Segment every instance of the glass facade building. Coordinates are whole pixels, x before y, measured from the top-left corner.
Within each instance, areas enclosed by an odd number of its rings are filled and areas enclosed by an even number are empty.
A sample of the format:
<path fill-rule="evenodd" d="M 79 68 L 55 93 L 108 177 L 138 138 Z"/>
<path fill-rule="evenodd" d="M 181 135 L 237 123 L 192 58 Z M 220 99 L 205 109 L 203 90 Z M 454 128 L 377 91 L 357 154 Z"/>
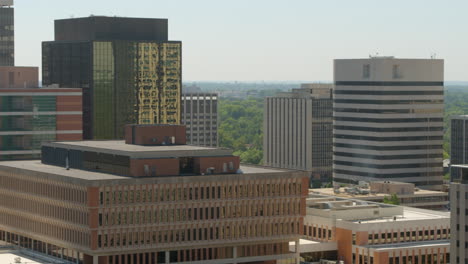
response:
<path fill-rule="evenodd" d="M 61 33 L 67 27 L 62 24 L 88 23 L 99 25 L 104 24 L 132 27 L 139 27 L 142 23 L 162 28 L 167 27 L 167 20 L 155 19 L 143 19 L 92 17 L 88 18 L 56 21 L 56 41 L 43 43 L 43 84 L 57 84 L 62 87 L 83 87 L 83 130 L 85 139 L 122 139 L 125 124 L 179 124 L 181 120 L 180 104 L 181 100 L 181 42 L 175 41 L 167 41 L 167 30 L 155 35 L 145 32 L 137 36 L 125 31 L 118 37 L 107 32 L 102 36 L 96 33 L 89 36 L 84 33 L 89 26 L 88 30 L 92 31 L 91 26 L 86 24 L 82 32 L 82 39 L 64 40 Z"/>
<path fill-rule="evenodd" d="M 0 66 L 14 66 L 14 8 L 8 5 L 3 5 L 0 1 Z"/>
<path fill-rule="evenodd" d="M 40 155 L 41 144 L 46 141 L 65 140 L 82 140 L 81 89 L 42 89 L 36 88 L 34 89 L 0 89 L 0 160 L 37 159 Z"/>

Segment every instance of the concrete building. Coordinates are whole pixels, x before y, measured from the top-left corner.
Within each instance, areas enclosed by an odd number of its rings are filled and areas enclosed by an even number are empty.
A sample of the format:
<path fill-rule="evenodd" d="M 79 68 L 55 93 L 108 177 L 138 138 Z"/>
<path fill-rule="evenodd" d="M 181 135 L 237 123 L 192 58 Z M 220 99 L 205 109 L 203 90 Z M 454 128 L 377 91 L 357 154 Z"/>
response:
<path fill-rule="evenodd" d="M 284 263 L 296 263 L 299 254 L 289 251 L 289 242 L 299 240 L 305 215 L 308 179 L 304 172 L 239 165 L 239 158 L 226 149 L 184 145 L 186 138 L 184 126 L 155 126 L 133 125 L 126 127 L 126 141 L 85 141 L 44 143 L 42 150 L 42 161 L 12 161 L 0 162 L 0 239 L 17 246 L 64 258 L 74 263 L 94 264 L 103 263 L 213 263 L 275 263 L 278 259 Z"/>
<path fill-rule="evenodd" d="M 459 165 L 468 164 L 468 115 L 461 115 L 457 116 L 451 116 L 451 125 L 450 129 L 451 133 L 450 137 L 450 164 L 453 165 Z M 450 166 L 450 171 L 451 181 L 457 180 L 456 177 L 460 175 L 459 168 L 452 166 Z"/>
<path fill-rule="evenodd" d="M 182 42 L 168 40 L 168 19 L 154 19 L 111 17 L 92 16 L 84 18 L 55 20 L 55 41 L 43 42 L 42 49 L 43 57 L 43 81 L 45 85 L 57 84 L 61 87 L 83 87 L 83 135 L 85 139 L 123 139 L 125 124 L 135 123 L 140 124 L 180 124 L 181 120 L 180 106 L 181 102 L 182 81 L 181 74 Z"/>
<path fill-rule="evenodd" d="M 303 84 L 300 89 L 293 89 L 292 92 L 279 93 L 275 96 L 266 98 L 264 109 L 264 164 L 272 167 L 304 170 L 308 172 L 312 182 L 325 183 L 331 181 L 332 167 L 332 85 L 326 84 Z"/>
<path fill-rule="evenodd" d="M 357 184 L 361 181 L 394 181 L 414 183 L 417 187 L 440 190 L 442 186 L 443 166 L 442 168 L 443 151 L 444 67 L 443 60 L 433 59 L 396 59 L 392 57 L 374 57 L 367 59 L 351 59 L 335 60 L 334 65 L 335 88 L 334 93 L 334 136 L 333 177 L 336 184 Z"/>
<path fill-rule="evenodd" d="M 449 207 L 449 195 L 447 192 L 421 189 L 415 188 L 414 184 L 406 183 L 386 182 L 371 182 L 369 188 L 360 187 L 330 188 L 310 189 L 309 193 L 352 199 L 358 199 L 364 201 L 377 202 L 382 203 L 386 197 L 389 198 L 394 194 L 396 194 L 401 205 L 411 207 L 441 211 L 448 211 Z"/>
<path fill-rule="evenodd" d="M 15 66 L 14 47 L 14 15 L 13 0 L 0 0 L 0 66 Z"/>
<path fill-rule="evenodd" d="M 218 147 L 218 93 L 190 93 L 184 92 L 182 96 L 181 113 L 182 111 L 182 124 L 186 125 L 187 131 L 187 144 L 212 147 Z"/>
<path fill-rule="evenodd" d="M 468 165 L 452 165 L 452 169 L 456 169 L 453 171 L 459 174 L 454 176 L 455 180 L 450 185 L 450 196 L 451 218 L 451 224 L 452 228 L 451 235 L 451 263 L 468 263 L 468 236 L 467 238 L 468 226 L 467 222 L 468 212 Z"/>
<path fill-rule="evenodd" d="M 316 262 L 320 259 L 338 260 L 347 263 L 371 263 L 375 264 L 406 263 L 462 263 L 460 262 L 450 262 L 450 214 L 446 212 L 440 212 L 407 207 L 374 203 L 351 199 L 346 199 L 328 196 L 312 195 L 307 199 L 307 214 L 304 221 L 304 235 L 300 242 L 298 249 L 304 261 L 309 262 Z"/>
<path fill-rule="evenodd" d="M 38 67 L 10 67 L 0 66 L 0 88 L 36 88 L 39 86 L 39 82 Z"/>
<path fill-rule="evenodd" d="M 32 159 L 36 159 L 40 157 L 40 153 L 41 143 L 46 141 L 67 140 L 82 140 L 82 93 L 81 89 L 65 89 L 39 88 L 25 89 L 17 88 L 15 89 L 0 89 L 0 160 Z"/>

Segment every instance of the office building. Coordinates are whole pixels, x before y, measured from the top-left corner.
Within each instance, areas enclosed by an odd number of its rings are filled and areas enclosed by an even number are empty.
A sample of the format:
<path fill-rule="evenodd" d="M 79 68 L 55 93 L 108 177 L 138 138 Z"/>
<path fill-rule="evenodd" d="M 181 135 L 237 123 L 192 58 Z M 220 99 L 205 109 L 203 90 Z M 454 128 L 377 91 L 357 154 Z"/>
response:
<path fill-rule="evenodd" d="M 182 96 L 182 103 L 181 107 L 182 117 L 182 123 L 187 127 L 187 144 L 202 146 L 214 147 L 218 146 L 218 93 L 188 93 L 184 92 Z"/>
<path fill-rule="evenodd" d="M 382 203 L 386 198 L 390 199 L 393 194 L 396 194 L 400 205 L 424 209 L 443 211 L 448 211 L 449 207 L 449 196 L 448 192 L 421 189 L 415 188 L 414 184 L 408 183 L 392 182 L 388 181 L 380 182 L 375 181 L 370 183 L 369 186 L 363 186 L 327 188 L 318 188 L 309 190 L 310 193 L 330 196 L 334 196 L 342 198 L 356 199 L 366 201 Z"/>
<path fill-rule="evenodd" d="M 450 262 L 450 213 L 419 209 L 408 207 L 368 202 L 352 199 L 346 199 L 330 196 L 310 195 L 307 201 L 307 211 L 304 223 L 304 235 L 300 242 L 298 249 L 304 262 L 317 262 L 321 259 L 335 260 L 338 264 L 340 260 L 346 263 L 371 263 L 375 264 L 416 263 L 463 263 L 461 262 Z"/>
<path fill-rule="evenodd" d="M 368 59 L 351 59 L 335 60 L 334 65 L 334 136 L 333 177 L 336 184 L 357 184 L 361 181 L 395 181 L 412 183 L 421 188 L 440 190 L 442 186 L 443 158 L 444 62 L 438 59 L 398 59 L 391 57 L 372 57 Z"/>
<path fill-rule="evenodd" d="M 73 263 L 185 263 L 273 263 L 277 260 L 296 264 L 298 253 L 289 251 L 289 241 L 299 241 L 305 213 L 305 201 L 307 194 L 308 179 L 304 172 L 253 166 L 239 165 L 239 158 L 227 149 L 185 145 L 186 138 L 184 126 L 168 125 L 131 125 L 126 127 L 125 141 L 65 141 L 44 143 L 42 150 L 42 161 L 10 161 L 0 162 L 0 241 L 68 260 Z"/>
<path fill-rule="evenodd" d="M 168 41 L 168 19 L 152 19 L 92 16 L 84 18 L 55 20 L 55 41 L 43 42 L 42 48 L 43 56 L 43 81 L 45 85 L 57 84 L 61 87 L 83 87 L 83 133 L 85 139 L 122 139 L 124 126 L 129 123 L 146 124 L 180 124 L 181 76 L 181 41 Z"/>
<path fill-rule="evenodd" d="M 82 140 L 82 94 L 81 89 L 68 89 L 36 88 L 28 89 L 16 88 L 14 89 L 0 89 L 0 160 L 35 159 L 40 157 L 41 143 L 46 141 L 67 140 Z"/>
<path fill-rule="evenodd" d="M 468 164 L 468 132 L 467 128 L 468 122 L 468 115 L 460 115 L 451 117 L 451 125 L 450 132 L 451 130 L 450 145 L 450 164 L 459 165 Z M 460 175 L 459 168 L 450 165 L 450 171 L 451 181 L 457 180 L 456 176 Z"/>
<path fill-rule="evenodd" d="M 0 66 L 0 88 L 38 88 L 39 82 L 38 67 L 12 67 Z"/>
<path fill-rule="evenodd" d="M 451 235 L 451 263 L 468 263 L 468 237 L 465 235 L 468 230 L 468 223 L 467 219 L 468 215 L 468 165 L 452 165 L 452 170 L 458 174 L 454 176 L 454 181 L 450 185 L 450 196 L 451 218 L 451 224 L 452 228 Z"/>
<path fill-rule="evenodd" d="M 0 66 L 15 66 L 14 49 L 14 15 L 13 0 L 0 0 Z"/>
<path fill-rule="evenodd" d="M 284 92 L 265 99 L 264 110 L 264 164 L 273 167 L 303 170 L 308 172 L 311 180 L 311 184 L 315 182 L 320 183 L 331 182 L 332 172 L 332 85 L 326 84 L 303 84 L 300 89 L 293 89 L 292 92 Z"/>

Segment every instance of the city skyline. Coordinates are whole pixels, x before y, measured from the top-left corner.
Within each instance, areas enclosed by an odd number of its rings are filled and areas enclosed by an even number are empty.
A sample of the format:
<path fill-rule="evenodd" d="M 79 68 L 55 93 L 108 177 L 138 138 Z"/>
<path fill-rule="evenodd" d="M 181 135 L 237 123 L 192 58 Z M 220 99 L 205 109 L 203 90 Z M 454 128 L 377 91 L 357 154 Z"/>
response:
<path fill-rule="evenodd" d="M 134 17 L 169 18 L 169 39 L 180 40 L 185 43 L 183 53 L 184 81 L 277 81 L 286 80 L 329 81 L 333 80 L 332 63 L 335 58 L 364 58 L 376 54 L 404 58 L 428 58 L 435 53 L 437 58 L 446 59 L 446 81 L 467 81 L 464 70 L 468 65 L 467 55 L 461 52 L 468 42 L 468 38 L 462 36 L 458 33 L 463 31 L 462 11 L 468 7 L 468 3 L 456 0 L 449 5 L 436 1 L 399 1 L 388 3 L 367 1 L 353 2 L 326 1 L 296 1 L 292 4 L 280 1 L 239 1 L 228 3 L 206 0 L 194 2 L 185 0 L 175 1 L 156 1 L 138 0 L 129 5 L 120 0 L 92 2 L 87 0 L 76 2 L 50 0 L 45 7 L 41 1 L 17 0 L 15 4 L 16 55 L 17 65 L 41 66 L 41 41 L 53 41 L 53 20 L 94 15 Z M 30 25 L 34 20 L 34 31 Z"/>

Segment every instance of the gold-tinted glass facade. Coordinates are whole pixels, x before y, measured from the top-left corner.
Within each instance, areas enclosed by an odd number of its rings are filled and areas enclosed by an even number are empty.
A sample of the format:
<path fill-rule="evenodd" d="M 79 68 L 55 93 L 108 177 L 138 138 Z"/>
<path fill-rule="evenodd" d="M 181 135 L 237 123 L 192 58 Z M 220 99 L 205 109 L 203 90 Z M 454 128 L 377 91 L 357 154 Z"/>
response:
<path fill-rule="evenodd" d="M 181 47 L 180 43 L 156 43 L 138 43 L 138 57 L 136 82 L 137 88 L 137 105 L 136 109 L 138 118 L 137 124 L 180 124 L 181 77 Z"/>
<path fill-rule="evenodd" d="M 123 138 L 123 126 L 131 123 L 144 124 L 180 124 L 181 78 L 181 42 L 149 42 L 127 41 L 95 41 L 93 45 L 93 139 L 110 139 Z"/>

